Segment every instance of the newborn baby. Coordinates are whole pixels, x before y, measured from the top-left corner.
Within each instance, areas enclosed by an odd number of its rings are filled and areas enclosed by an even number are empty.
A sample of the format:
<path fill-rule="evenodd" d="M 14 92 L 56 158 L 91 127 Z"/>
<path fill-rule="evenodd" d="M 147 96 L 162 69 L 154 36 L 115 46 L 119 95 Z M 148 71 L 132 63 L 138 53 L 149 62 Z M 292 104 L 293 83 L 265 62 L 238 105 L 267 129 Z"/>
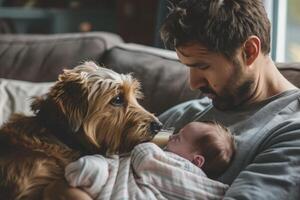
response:
<path fill-rule="evenodd" d="M 121 197 L 132 199 L 173 199 L 175 194 L 182 199 L 199 199 L 199 195 L 204 199 L 213 197 L 221 200 L 228 186 L 206 177 L 216 177 L 222 174 L 229 164 L 234 154 L 235 146 L 233 138 L 228 129 L 215 122 L 192 122 L 183 127 L 179 132 L 169 137 L 164 151 L 156 145 L 152 143 L 145 143 L 137 145 L 132 151 L 130 156 L 122 157 L 106 158 L 100 155 L 86 156 L 70 164 L 66 167 L 65 176 L 70 185 L 76 187 L 81 187 L 95 199 L 113 199 Z M 179 195 L 178 191 L 178 184 L 181 188 Z M 202 185 L 204 180 L 207 185 Z"/>

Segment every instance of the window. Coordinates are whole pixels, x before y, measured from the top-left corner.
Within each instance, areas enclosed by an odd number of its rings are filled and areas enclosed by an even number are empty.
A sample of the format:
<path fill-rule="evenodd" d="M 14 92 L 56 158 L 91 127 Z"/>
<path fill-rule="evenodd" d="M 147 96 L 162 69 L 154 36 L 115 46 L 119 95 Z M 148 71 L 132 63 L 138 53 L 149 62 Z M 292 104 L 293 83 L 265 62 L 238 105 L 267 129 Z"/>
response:
<path fill-rule="evenodd" d="M 300 11 L 299 13 L 300 7 L 300 0 L 264 0 L 265 6 L 272 24 L 272 47 L 271 54 L 273 59 L 278 62 L 300 62 Z"/>
<path fill-rule="evenodd" d="M 287 3 L 288 3 L 287 8 L 287 20 L 286 47 L 285 54 L 286 56 L 286 61 L 300 61 L 300 11 L 299 13 L 300 7 L 300 1 L 298 0 L 288 0 Z"/>

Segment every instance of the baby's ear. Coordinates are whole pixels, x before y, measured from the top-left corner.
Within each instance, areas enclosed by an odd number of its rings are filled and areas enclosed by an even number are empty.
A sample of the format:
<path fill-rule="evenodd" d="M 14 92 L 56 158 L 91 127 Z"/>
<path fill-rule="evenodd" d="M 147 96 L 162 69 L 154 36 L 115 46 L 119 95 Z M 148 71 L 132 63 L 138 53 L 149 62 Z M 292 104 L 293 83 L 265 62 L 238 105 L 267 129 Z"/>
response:
<path fill-rule="evenodd" d="M 197 154 L 193 156 L 193 158 L 192 163 L 199 167 L 200 168 L 204 165 L 205 161 L 205 158 L 201 155 L 199 154 Z"/>

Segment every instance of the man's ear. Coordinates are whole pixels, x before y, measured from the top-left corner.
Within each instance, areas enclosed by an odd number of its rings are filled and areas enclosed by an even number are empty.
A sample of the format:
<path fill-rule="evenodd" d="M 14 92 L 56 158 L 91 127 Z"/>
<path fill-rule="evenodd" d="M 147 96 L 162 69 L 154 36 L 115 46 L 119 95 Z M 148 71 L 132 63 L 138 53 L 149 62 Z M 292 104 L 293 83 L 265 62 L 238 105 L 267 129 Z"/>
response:
<path fill-rule="evenodd" d="M 201 155 L 199 154 L 197 154 L 193 156 L 193 158 L 192 163 L 199 167 L 200 169 L 202 167 L 205 162 L 205 158 Z"/>
<path fill-rule="evenodd" d="M 245 64 L 249 66 L 250 65 L 253 63 L 258 56 L 260 51 L 261 51 L 261 43 L 260 39 L 256 36 L 250 36 L 244 44 L 243 48 L 243 52 Z"/>

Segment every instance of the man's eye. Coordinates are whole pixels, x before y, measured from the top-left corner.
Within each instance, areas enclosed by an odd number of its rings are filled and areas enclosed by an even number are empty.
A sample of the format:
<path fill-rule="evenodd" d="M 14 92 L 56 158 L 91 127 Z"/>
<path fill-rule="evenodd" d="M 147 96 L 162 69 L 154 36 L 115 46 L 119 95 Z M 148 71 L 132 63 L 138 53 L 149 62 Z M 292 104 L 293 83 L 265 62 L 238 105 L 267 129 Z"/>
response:
<path fill-rule="evenodd" d="M 123 106 L 125 102 L 124 100 L 124 96 L 120 94 L 120 95 L 117 96 L 112 99 L 110 103 L 111 104 L 114 106 Z"/>

